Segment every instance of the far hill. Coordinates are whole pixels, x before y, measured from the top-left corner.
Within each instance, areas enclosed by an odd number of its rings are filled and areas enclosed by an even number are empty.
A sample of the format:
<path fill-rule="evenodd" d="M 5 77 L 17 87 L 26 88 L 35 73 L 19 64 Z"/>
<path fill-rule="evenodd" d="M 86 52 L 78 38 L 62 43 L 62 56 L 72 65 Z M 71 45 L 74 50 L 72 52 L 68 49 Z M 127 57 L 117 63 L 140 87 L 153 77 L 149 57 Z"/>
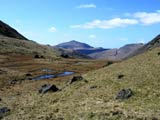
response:
<path fill-rule="evenodd" d="M 149 50 L 151 50 L 157 47 L 160 47 L 160 34 L 158 35 L 152 40 L 146 44 L 142 47 L 138 49 L 128 56 L 128 58 L 134 56 L 138 55 L 139 54 L 143 53 Z"/>
<path fill-rule="evenodd" d="M 102 59 L 115 60 L 115 61 L 124 59 L 125 58 L 129 55 L 133 53 L 135 51 L 143 46 L 143 44 L 128 44 L 118 49 L 112 49 L 100 52 L 92 53 L 94 54 L 89 54 L 89 56 L 95 59 Z"/>
<path fill-rule="evenodd" d="M 0 35 L 4 36 L 9 37 L 20 39 L 26 40 L 28 39 L 19 33 L 14 29 L 10 26 L 0 20 Z"/>
<path fill-rule="evenodd" d="M 48 45 L 41 45 L 33 41 L 29 40 L 19 33 L 16 30 L 5 23 L 1 21 L 0 22 L 0 54 L 13 55 L 27 55 L 40 58 L 61 58 L 59 57 L 66 58 L 75 58 L 88 59 L 91 57 L 82 54 L 74 50 L 70 49 L 64 49 L 58 48 L 57 50 L 57 47 L 53 47 Z M 82 47 L 82 46 L 92 48 L 86 44 L 87 45 L 83 45 L 81 42 L 81 45 L 78 45 Z M 72 41 L 72 44 L 77 43 L 74 41 Z"/>
<path fill-rule="evenodd" d="M 35 56 L 41 58 L 57 58 L 58 56 L 58 51 L 54 48 L 50 46 L 42 45 L 39 44 L 33 41 L 29 40 L 25 37 L 16 31 L 16 30 L 5 23 L 1 21 L 0 22 L 0 54 L 7 55 L 27 55 L 35 57 Z"/>
<path fill-rule="evenodd" d="M 27 40 L 20 40 L 15 38 L 0 36 L 0 54 L 11 55 L 11 54 L 14 55 L 28 55 L 33 56 L 33 57 L 37 55 L 41 57 L 42 56 L 44 58 L 54 58 L 58 57 L 58 54 L 56 49 L 50 46 L 42 45 L 39 44 L 33 41 Z"/>
<path fill-rule="evenodd" d="M 71 49 L 84 49 L 93 48 L 93 47 L 85 43 L 78 42 L 78 41 L 73 40 L 68 42 L 67 42 L 56 45 L 56 47 L 60 48 Z"/>
<path fill-rule="evenodd" d="M 101 48 L 95 48 L 85 43 L 78 42 L 78 41 L 73 40 L 68 42 L 67 42 L 56 45 L 55 47 L 59 48 L 66 49 L 74 50 L 80 53 L 81 54 L 87 55 L 92 53 L 99 52 L 106 50 L 108 50 L 100 47 Z"/>

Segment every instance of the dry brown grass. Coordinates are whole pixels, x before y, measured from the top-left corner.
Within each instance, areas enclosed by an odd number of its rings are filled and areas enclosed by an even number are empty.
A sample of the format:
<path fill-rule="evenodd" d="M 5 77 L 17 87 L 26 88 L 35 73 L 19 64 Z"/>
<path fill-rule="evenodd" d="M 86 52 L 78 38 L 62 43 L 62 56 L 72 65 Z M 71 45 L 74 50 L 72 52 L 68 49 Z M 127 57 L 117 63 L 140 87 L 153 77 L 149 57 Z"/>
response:
<path fill-rule="evenodd" d="M 9 89 L 5 88 L 0 93 L 2 97 L 2 102 L 0 102 L 0 106 L 6 106 L 10 107 L 12 112 L 3 119 L 8 120 L 30 120 L 57 120 L 61 119 L 70 120 L 119 120 L 151 120 L 154 118 L 160 119 L 160 93 L 159 88 L 160 84 L 159 79 L 160 81 L 160 58 L 157 54 L 160 50 L 160 48 L 156 48 L 156 49 L 122 62 L 113 64 L 104 68 L 101 67 L 106 64 L 106 61 L 100 61 L 78 60 L 74 59 L 66 60 L 59 60 L 44 62 L 40 60 L 31 60 L 34 65 L 23 66 L 19 67 L 12 67 L 9 69 L 15 69 L 15 68 L 19 71 L 27 72 L 30 70 L 39 69 L 45 67 L 55 69 L 60 71 L 67 70 L 71 71 L 75 71 L 79 74 L 83 74 L 84 80 L 74 83 L 68 86 L 60 92 L 53 93 L 49 93 L 42 95 L 37 92 L 38 88 L 42 85 L 46 83 L 55 84 L 60 88 L 66 85 L 68 81 L 73 77 L 70 76 L 46 80 L 36 81 L 25 81 L 20 84 L 15 85 Z M 131 88 L 135 95 L 127 100 L 121 101 L 115 100 L 116 95 L 122 88 Z M 118 75 L 122 75 L 121 74 L 125 75 L 122 79 L 118 79 Z M 40 72 L 33 72 L 33 76 L 36 75 L 41 74 Z M 89 88 L 93 86 L 97 86 L 97 88 L 91 89 Z M 95 70 L 99 68 L 103 69 Z M 91 71 L 88 73 L 86 72 Z"/>

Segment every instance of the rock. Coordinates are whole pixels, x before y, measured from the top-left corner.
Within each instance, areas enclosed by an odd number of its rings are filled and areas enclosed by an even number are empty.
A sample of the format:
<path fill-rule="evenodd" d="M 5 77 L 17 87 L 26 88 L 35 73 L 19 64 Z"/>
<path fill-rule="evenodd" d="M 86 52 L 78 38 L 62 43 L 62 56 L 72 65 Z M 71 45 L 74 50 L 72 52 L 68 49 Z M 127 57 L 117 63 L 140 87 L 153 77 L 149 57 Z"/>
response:
<path fill-rule="evenodd" d="M 83 77 L 81 76 L 75 76 L 70 80 L 69 84 L 72 84 L 74 82 L 83 80 Z"/>
<path fill-rule="evenodd" d="M 65 54 L 61 54 L 60 56 L 64 58 L 69 58 L 69 55 Z"/>
<path fill-rule="evenodd" d="M 27 73 L 26 76 L 28 77 L 33 75 L 31 73 Z"/>
<path fill-rule="evenodd" d="M 105 67 L 106 67 L 114 63 L 115 62 L 109 61 L 108 61 L 106 65 L 102 66 Z"/>
<path fill-rule="evenodd" d="M 94 89 L 98 87 L 96 86 L 91 86 L 90 89 Z"/>
<path fill-rule="evenodd" d="M 157 53 L 159 57 L 160 53 L 160 52 Z"/>
<path fill-rule="evenodd" d="M 35 58 L 39 58 L 41 57 L 37 54 L 33 57 Z"/>
<path fill-rule="evenodd" d="M 6 107 L 2 107 L 1 109 L 0 107 L 0 118 L 4 118 L 2 117 L 4 116 L 10 112 L 10 109 Z"/>
<path fill-rule="evenodd" d="M 1 97 L 0 100 L 1 101 L 2 101 Z"/>
<path fill-rule="evenodd" d="M 116 99 L 121 99 L 122 100 L 130 98 L 133 94 L 133 91 L 130 89 L 123 89 L 117 94 Z"/>
<path fill-rule="evenodd" d="M 44 59 L 45 58 L 42 54 L 40 57 L 40 58 Z"/>
<path fill-rule="evenodd" d="M 37 54 L 33 57 L 39 59 L 40 58 L 44 58 L 42 59 L 46 58 L 42 55 L 39 55 Z"/>
<path fill-rule="evenodd" d="M 59 90 L 55 85 L 51 85 L 47 84 L 49 85 L 45 84 L 44 85 L 43 84 L 39 90 L 39 93 L 43 93 L 42 94 L 46 93 L 50 91 L 53 92 L 57 92 Z"/>
<path fill-rule="evenodd" d="M 124 113 L 122 111 L 118 110 L 113 110 L 109 112 L 111 113 L 110 114 L 113 116 L 118 115 L 122 115 Z"/>
<path fill-rule="evenodd" d="M 122 79 L 124 76 L 125 75 L 118 75 L 118 79 Z"/>
<path fill-rule="evenodd" d="M 11 85 L 15 85 L 18 81 L 19 80 L 15 79 L 10 82 Z"/>

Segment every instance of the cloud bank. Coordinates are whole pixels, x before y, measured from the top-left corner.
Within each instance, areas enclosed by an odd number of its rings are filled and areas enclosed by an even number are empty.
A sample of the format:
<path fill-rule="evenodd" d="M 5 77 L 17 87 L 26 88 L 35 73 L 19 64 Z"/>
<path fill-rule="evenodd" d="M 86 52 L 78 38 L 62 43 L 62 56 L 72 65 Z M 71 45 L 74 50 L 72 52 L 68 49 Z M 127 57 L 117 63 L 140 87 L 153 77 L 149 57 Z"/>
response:
<path fill-rule="evenodd" d="M 71 25 L 70 28 L 74 28 L 87 29 L 93 29 L 97 28 L 102 29 L 111 29 L 121 27 L 126 27 L 132 25 L 138 25 L 136 24 L 143 25 L 149 25 L 156 24 L 160 23 L 160 10 L 155 11 L 157 12 L 149 12 L 151 13 L 143 12 L 138 12 L 131 14 L 128 15 L 128 18 L 115 18 L 107 20 L 99 20 L 99 19 L 91 21 L 92 22 L 88 22 L 83 24 Z"/>
<path fill-rule="evenodd" d="M 84 4 L 77 7 L 78 8 L 96 8 L 96 5 L 94 4 Z"/>

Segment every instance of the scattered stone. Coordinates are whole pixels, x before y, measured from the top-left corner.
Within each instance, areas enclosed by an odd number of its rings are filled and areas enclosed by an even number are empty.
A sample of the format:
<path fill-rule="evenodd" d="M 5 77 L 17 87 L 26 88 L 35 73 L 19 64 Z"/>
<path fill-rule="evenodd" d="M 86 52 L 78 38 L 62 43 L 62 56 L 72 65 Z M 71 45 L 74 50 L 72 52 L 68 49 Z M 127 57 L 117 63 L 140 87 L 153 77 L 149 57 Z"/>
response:
<path fill-rule="evenodd" d="M 39 55 L 37 54 L 33 57 L 39 59 L 40 58 L 44 58 L 42 59 L 46 58 L 42 55 Z"/>
<path fill-rule="evenodd" d="M 53 92 L 57 92 L 59 90 L 55 85 L 45 84 L 44 85 L 43 84 L 39 90 L 39 93 L 43 93 L 42 94 L 46 93 L 50 91 Z"/>
<path fill-rule="evenodd" d="M 39 58 L 41 57 L 37 54 L 33 57 L 35 58 Z"/>
<path fill-rule="evenodd" d="M 106 65 L 102 66 L 105 67 L 106 67 L 114 63 L 115 62 L 109 61 L 108 61 Z"/>
<path fill-rule="evenodd" d="M 61 54 L 60 56 L 64 58 L 69 58 L 69 55 L 65 54 Z"/>
<path fill-rule="evenodd" d="M 44 59 L 45 58 L 42 54 L 40 57 L 40 58 Z"/>
<path fill-rule="evenodd" d="M 27 73 L 26 76 L 28 77 L 33 75 L 31 73 Z"/>
<path fill-rule="evenodd" d="M 117 94 L 116 99 L 121 99 L 122 100 L 130 98 L 132 95 L 133 97 L 133 91 L 130 89 L 123 89 Z"/>
<path fill-rule="evenodd" d="M 19 80 L 15 79 L 10 82 L 11 85 L 15 85 L 18 81 Z"/>
<path fill-rule="evenodd" d="M 108 61 L 107 65 L 110 65 L 114 63 L 113 61 Z"/>
<path fill-rule="evenodd" d="M 72 84 L 74 82 L 83 80 L 83 77 L 81 76 L 75 76 L 70 80 L 69 84 Z"/>
<path fill-rule="evenodd" d="M 122 79 L 124 76 L 125 75 L 118 75 L 118 79 Z"/>
<path fill-rule="evenodd" d="M 118 110 L 112 110 L 114 111 L 110 111 L 110 114 L 113 116 L 118 115 L 122 115 L 124 113 L 122 111 Z"/>
<path fill-rule="evenodd" d="M 2 107 L 1 109 L 0 107 L 0 118 L 2 118 L 10 112 L 10 109 L 6 107 Z"/>
<path fill-rule="evenodd" d="M 98 87 L 96 86 L 91 86 L 90 89 L 94 89 Z"/>

